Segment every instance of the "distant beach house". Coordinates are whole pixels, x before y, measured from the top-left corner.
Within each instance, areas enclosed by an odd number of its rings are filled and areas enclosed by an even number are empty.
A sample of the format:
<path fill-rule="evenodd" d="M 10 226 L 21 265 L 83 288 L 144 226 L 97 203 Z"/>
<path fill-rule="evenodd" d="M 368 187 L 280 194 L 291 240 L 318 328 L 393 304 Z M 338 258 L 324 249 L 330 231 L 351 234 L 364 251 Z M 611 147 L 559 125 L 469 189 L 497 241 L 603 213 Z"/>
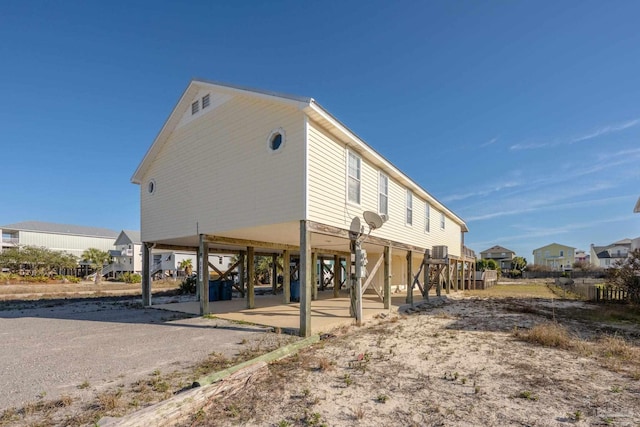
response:
<path fill-rule="evenodd" d="M 590 250 L 590 262 L 594 267 L 608 268 L 612 267 L 618 261 L 624 261 L 628 256 L 629 252 L 639 247 L 640 245 L 640 237 L 633 239 L 626 238 L 604 246 L 596 246 L 591 243 Z"/>
<path fill-rule="evenodd" d="M 35 221 L 26 221 L 17 223 L 0 226 L 2 238 L 1 249 L 22 246 L 34 246 L 47 248 L 52 250 L 65 252 L 80 257 L 87 248 L 95 248 L 105 251 L 113 249 L 114 240 L 118 235 L 117 231 L 103 228 Z"/>
<path fill-rule="evenodd" d="M 507 270 L 511 269 L 511 265 L 513 260 L 516 255 L 515 252 L 498 245 L 489 248 L 481 252 L 480 251 L 481 259 L 491 259 L 497 262 L 499 267 L 503 270 Z"/>
<path fill-rule="evenodd" d="M 151 250 L 199 251 L 200 288 L 204 294 L 209 264 L 202 261 L 211 250 L 246 256 L 248 270 L 256 253 L 284 255 L 284 299 L 288 302 L 289 262 L 298 264 L 301 298 L 300 315 L 301 335 L 309 334 L 311 296 L 317 292 L 315 275 L 319 258 L 332 259 L 334 267 L 351 258 L 355 236 L 367 237 L 362 247 L 368 252 L 370 283 L 387 294 L 392 285 L 412 285 L 426 255 L 439 259 L 439 274 L 446 274 L 448 282 L 463 283 L 462 276 L 473 271 L 474 253 L 464 246 L 464 233 L 469 230 L 462 219 L 372 148 L 313 99 L 193 79 L 182 95 L 132 177 L 132 182 L 140 186 L 141 208 L 141 235 L 144 263 L 151 263 Z M 363 217 L 365 210 L 389 219 L 367 236 L 368 227 Z M 150 304 L 150 281 L 143 277 L 143 301 Z M 253 277 L 249 274 L 247 306 L 253 308 Z M 202 297 L 201 312 L 209 312 L 208 302 Z"/>
<path fill-rule="evenodd" d="M 534 264 L 541 265 L 549 267 L 553 270 L 567 270 L 571 269 L 575 261 L 575 254 L 576 248 L 554 243 L 547 245 L 533 250 L 534 260 Z"/>

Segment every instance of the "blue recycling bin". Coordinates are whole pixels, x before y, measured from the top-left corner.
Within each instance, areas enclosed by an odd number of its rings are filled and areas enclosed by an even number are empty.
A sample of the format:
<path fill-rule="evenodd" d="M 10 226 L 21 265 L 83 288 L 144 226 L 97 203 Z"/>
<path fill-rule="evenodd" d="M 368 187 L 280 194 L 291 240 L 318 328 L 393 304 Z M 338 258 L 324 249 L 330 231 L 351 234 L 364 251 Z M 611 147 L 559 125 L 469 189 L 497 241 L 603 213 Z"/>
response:
<path fill-rule="evenodd" d="M 297 280 L 295 281 L 291 281 L 290 284 L 290 297 L 291 301 L 299 302 L 300 300 L 300 282 L 301 281 Z"/>
<path fill-rule="evenodd" d="M 225 280 L 220 283 L 220 299 L 224 301 L 233 299 L 232 298 L 232 281 L 229 280 Z"/>
<path fill-rule="evenodd" d="M 232 281 L 228 280 L 209 280 L 209 301 L 232 300 Z"/>
<path fill-rule="evenodd" d="M 221 290 L 220 281 L 218 280 L 209 280 L 209 300 L 210 302 L 215 301 L 219 301 L 221 296 L 220 295 L 220 288 Z"/>

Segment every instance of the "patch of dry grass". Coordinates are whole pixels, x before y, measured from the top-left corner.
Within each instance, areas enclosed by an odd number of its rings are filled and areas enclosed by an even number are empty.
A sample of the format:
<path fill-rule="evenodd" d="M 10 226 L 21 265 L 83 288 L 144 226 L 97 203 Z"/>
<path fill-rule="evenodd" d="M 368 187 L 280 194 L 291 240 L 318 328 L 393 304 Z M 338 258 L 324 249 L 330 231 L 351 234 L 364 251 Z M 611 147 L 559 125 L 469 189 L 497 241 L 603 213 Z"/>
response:
<path fill-rule="evenodd" d="M 565 327 L 555 322 L 546 322 L 535 326 L 528 330 L 515 330 L 514 335 L 517 339 L 537 345 L 565 350 L 577 353 L 583 356 L 592 356 L 604 367 L 615 372 L 628 371 L 633 378 L 640 370 L 640 349 L 622 337 L 604 335 L 593 341 L 587 341 L 571 335 Z"/>
<path fill-rule="evenodd" d="M 521 298 L 525 297 L 530 298 L 555 298 L 557 297 L 544 283 L 523 282 L 525 283 L 519 283 L 499 284 L 487 289 L 481 290 L 465 290 L 464 294 L 468 296 L 474 296 L 492 298 L 506 298 L 510 297 Z"/>
<path fill-rule="evenodd" d="M 523 331 L 519 330 L 514 331 L 514 335 L 519 339 L 530 343 L 548 347 L 553 347 L 568 350 L 573 348 L 573 340 L 566 329 L 558 323 L 552 322 L 539 324 L 528 330 Z"/>
<path fill-rule="evenodd" d="M 566 317 L 594 322 L 599 322 L 603 323 L 616 324 L 625 323 L 640 324 L 640 306 L 632 304 L 602 304 L 590 306 L 593 308 L 588 310 L 582 309 L 562 309 L 557 311 Z"/>

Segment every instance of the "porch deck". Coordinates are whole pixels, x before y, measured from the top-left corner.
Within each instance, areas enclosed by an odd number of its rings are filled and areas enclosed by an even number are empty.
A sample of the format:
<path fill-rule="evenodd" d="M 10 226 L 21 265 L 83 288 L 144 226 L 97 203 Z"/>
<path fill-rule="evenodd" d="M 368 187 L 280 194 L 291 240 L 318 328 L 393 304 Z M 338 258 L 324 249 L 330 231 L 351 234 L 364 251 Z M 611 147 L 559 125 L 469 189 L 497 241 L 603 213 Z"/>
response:
<path fill-rule="evenodd" d="M 282 295 L 255 295 L 255 309 L 246 309 L 246 299 L 236 298 L 226 301 L 209 302 L 210 314 L 216 317 L 237 322 L 245 322 L 277 328 L 287 332 L 298 334 L 300 322 L 300 303 L 282 304 Z M 311 327 L 312 333 L 323 333 L 344 325 L 355 325 L 355 319 L 349 316 L 349 307 L 350 301 L 348 291 L 341 291 L 339 298 L 333 298 L 333 290 L 318 291 L 318 299 L 311 302 Z M 405 304 L 406 292 L 392 293 L 390 310 L 385 310 L 379 297 L 374 293 L 364 293 L 363 298 L 363 322 L 371 321 L 376 315 L 387 313 L 397 313 L 399 308 Z M 153 305 L 151 308 L 194 314 L 199 314 L 199 301 Z M 414 302 L 420 301 L 422 297 L 418 289 L 414 293 Z"/>

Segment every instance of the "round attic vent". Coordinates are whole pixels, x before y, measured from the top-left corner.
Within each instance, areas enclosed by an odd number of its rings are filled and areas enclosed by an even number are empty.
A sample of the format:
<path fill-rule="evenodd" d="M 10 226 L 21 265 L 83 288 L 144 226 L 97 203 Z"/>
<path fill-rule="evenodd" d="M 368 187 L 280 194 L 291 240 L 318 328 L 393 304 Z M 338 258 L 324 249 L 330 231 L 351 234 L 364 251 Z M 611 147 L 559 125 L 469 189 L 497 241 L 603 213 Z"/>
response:
<path fill-rule="evenodd" d="M 273 152 L 277 152 L 283 148 L 285 144 L 285 134 L 284 129 L 279 128 L 272 131 L 269 136 L 267 140 L 269 150 Z"/>

